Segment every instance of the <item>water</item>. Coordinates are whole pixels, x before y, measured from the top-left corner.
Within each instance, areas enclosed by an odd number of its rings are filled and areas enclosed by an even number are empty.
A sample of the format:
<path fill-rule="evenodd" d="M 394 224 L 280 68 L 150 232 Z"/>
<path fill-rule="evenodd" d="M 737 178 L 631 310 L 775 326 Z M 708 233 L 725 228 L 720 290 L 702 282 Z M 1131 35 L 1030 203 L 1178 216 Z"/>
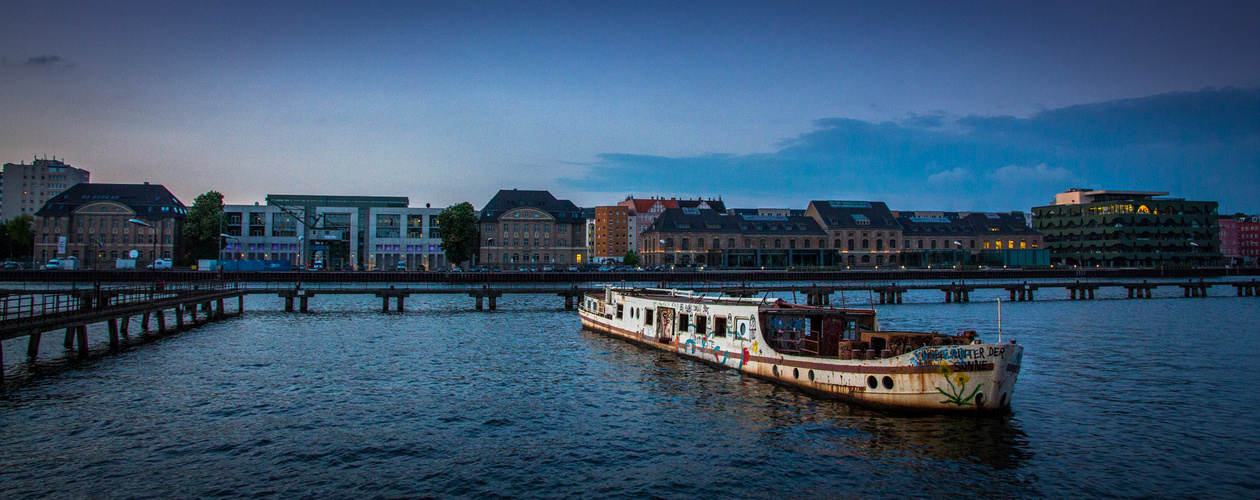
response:
<path fill-rule="evenodd" d="M 10 390 L 0 399 L 0 490 L 5 498 L 335 497 L 342 498 L 454 497 L 766 498 L 903 497 L 1255 497 L 1260 494 L 1259 363 L 1260 298 L 1048 301 L 1003 304 L 1003 336 L 1027 347 L 1011 415 L 998 418 L 892 415 L 816 398 L 752 378 L 583 331 L 558 297 L 506 296 L 497 312 L 472 312 L 470 297 L 411 297 L 406 313 L 380 314 L 378 298 L 352 296 L 316 296 L 311 315 L 282 314 L 280 298 L 251 296 L 242 317 L 157 340 L 135 341 L 124 352 L 83 362 L 61 359 L 60 335 L 46 335 L 39 365 L 25 366 L 23 340 L 4 343 Z M 922 303 L 878 307 L 885 328 L 940 330 L 978 329 L 991 341 L 995 335 L 996 293 L 980 292 L 967 304 Z M 103 331 L 91 331 L 96 350 L 106 347 Z"/>

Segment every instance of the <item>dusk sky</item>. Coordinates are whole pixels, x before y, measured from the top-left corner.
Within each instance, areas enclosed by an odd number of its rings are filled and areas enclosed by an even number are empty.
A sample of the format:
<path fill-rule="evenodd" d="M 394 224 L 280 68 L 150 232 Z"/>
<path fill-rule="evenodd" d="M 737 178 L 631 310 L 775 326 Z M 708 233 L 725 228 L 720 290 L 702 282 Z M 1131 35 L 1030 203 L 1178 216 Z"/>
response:
<path fill-rule="evenodd" d="M 8 2 L 0 3 L 0 163 L 48 155 L 91 171 L 93 182 L 162 183 L 188 204 L 203 191 L 221 190 L 229 203 L 262 202 L 268 193 L 408 196 L 413 207 L 471 201 L 478 209 L 500 188 L 545 189 L 584 206 L 612 204 L 628 196 L 721 197 L 732 207 L 803 207 L 811 199 L 883 200 L 899 210 L 1027 210 L 1069 187 L 1169 191 L 1173 196 L 1220 201 L 1222 214 L 1260 210 L 1260 2 L 1005 2 L 956 4 L 945 2 L 764 2 L 490 2 L 352 2 Z"/>

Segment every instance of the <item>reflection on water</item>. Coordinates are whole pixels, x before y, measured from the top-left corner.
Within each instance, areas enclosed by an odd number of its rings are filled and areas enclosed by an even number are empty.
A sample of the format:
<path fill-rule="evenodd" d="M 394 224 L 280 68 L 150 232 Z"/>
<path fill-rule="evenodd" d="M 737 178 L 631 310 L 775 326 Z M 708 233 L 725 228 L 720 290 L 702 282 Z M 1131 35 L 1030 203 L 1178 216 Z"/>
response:
<path fill-rule="evenodd" d="M 822 399 L 726 370 L 581 330 L 573 312 L 560 311 L 554 298 L 505 296 L 497 313 L 473 312 L 466 296 L 408 301 L 410 312 L 381 314 L 371 298 L 320 297 L 309 315 L 279 313 L 279 298 L 253 296 L 245 316 L 83 362 L 58 361 L 60 338 L 48 339 L 34 376 L 20 373 L 25 344 L 5 342 L 5 358 L 19 378 L 0 401 L 0 484 L 7 497 L 332 497 L 523 496 L 830 498 L 839 496 L 1000 497 L 1061 496 L 1068 491 L 1097 496 L 1243 496 L 1259 488 L 1260 433 L 1253 424 L 1260 402 L 1252 383 L 1260 374 L 1255 330 L 1258 301 L 1241 299 L 1013 303 L 1004 308 L 1004 336 L 1027 347 L 1011 415 L 996 417 L 895 415 Z M 944 331 L 977 329 L 988 338 L 996 330 L 994 303 L 879 305 L 884 327 Z M 92 333 L 99 351 L 105 344 L 103 332 Z"/>

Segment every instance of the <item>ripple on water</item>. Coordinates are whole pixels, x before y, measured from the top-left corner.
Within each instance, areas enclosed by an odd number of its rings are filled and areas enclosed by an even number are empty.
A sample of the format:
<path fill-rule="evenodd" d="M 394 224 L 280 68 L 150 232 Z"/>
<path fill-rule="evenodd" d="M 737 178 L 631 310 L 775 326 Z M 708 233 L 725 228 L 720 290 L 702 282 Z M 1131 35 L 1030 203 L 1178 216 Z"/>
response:
<path fill-rule="evenodd" d="M 7 497 L 462 497 L 759 498 L 1060 496 L 1066 491 L 1091 496 L 1254 496 L 1260 464 L 1260 431 L 1253 425 L 1260 401 L 1250 382 L 1260 378 L 1256 343 L 1257 305 L 1245 299 L 1055 302 L 1004 305 L 1004 335 L 1027 348 L 1012 415 L 994 418 L 892 415 L 815 398 L 755 379 L 579 330 L 575 316 L 545 298 L 510 297 L 495 314 L 471 312 L 466 298 L 427 297 L 409 302 L 406 314 L 380 314 L 374 301 L 348 296 L 320 298 L 309 316 L 275 312 L 277 298 L 250 297 L 246 316 L 83 362 L 55 360 L 16 370 L 34 372 L 0 400 L 0 484 Z M 947 331 L 974 329 L 991 335 L 994 306 L 974 303 L 879 306 L 884 327 Z M 23 346 L 5 343 L 5 360 L 21 359 Z"/>

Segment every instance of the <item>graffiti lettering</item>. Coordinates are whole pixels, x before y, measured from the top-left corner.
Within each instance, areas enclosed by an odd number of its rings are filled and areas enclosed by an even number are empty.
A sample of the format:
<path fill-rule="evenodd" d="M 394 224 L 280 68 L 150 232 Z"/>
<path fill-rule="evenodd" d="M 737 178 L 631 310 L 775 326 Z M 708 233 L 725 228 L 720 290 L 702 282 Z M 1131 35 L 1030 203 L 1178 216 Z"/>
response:
<path fill-rule="evenodd" d="M 963 362 L 959 363 L 953 363 L 952 367 L 955 372 L 965 372 L 988 371 L 992 371 L 994 368 L 994 364 L 986 362 Z"/>
<path fill-rule="evenodd" d="M 704 304 L 680 304 L 678 311 L 686 313 L 697 313 L 708 314 L 709 310 L 708 305 Z"/>
<path fill-rule="evenodd" d="M 986 349 L 984 347 L 976 348 L 972 348 L 956 346 L 951 347 L 929 348 L 919 349 L 913 353 L 912 364 L 916 365 L 935 364 L 942 362 L 965 362 L 971 360 L 981 359 L 987 357 Z"/>

